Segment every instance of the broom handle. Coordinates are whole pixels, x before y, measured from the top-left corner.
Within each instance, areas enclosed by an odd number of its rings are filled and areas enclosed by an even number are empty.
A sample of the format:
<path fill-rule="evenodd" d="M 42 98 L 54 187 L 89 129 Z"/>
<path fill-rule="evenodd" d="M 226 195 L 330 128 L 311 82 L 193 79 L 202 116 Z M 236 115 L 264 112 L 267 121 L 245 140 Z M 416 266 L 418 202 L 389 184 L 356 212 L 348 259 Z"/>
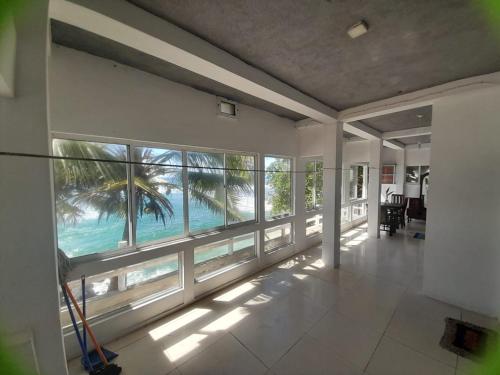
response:
<path fill-rule="evenodd" d="M 88 333 L 101 360 L 105 366 L 109 365 L 109 364 L 100 347 L 97 341 L 93 332 L 87 322 L 78 304 L 67 283 L 64 283 L 64 287 L 68 294 L 84 326 Z"/>

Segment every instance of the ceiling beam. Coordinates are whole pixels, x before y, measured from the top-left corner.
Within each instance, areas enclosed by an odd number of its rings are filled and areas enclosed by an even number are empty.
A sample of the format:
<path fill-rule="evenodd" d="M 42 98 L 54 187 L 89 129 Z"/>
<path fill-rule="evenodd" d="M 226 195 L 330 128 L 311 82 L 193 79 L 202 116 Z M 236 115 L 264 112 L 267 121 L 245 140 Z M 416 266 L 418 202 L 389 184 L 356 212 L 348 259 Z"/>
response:
<path fill-rule="evenodd" d="M 417 136 L 428 135 L 432 134 L 431 126 L 427 127 L 420 127 L 414 128 L 395 131 L 386 132 L 382 133 L 383 140 L 397 139 L 401 138 L 405 138 Z"/>
<path fill-rule="evenodd" d="M 405 149 L 405 145 L 402 143 L 398 141 L 394 140 L 384 140 L 383 142 L 383 146 L 393 149 L 399 150 L 403 150 Z"/>
<path fill-rule="evenodd" d="M 111 0 L 105 1 L 83 0 L 51 0 L 49 14 L 51 18 L 74 26 L 109 39 L 188 70 L 248 94 L 308 117 L 307 121 L 314 121 L 325 124 L 337 122 L 339 112 L 262 71 L 248 64 L 202 39 L 126 1 Z M 346 131 L 367 139 L 381 138 L 381 133 L 365 124 L 343 124 Z"/>
<path fill-rule="evenodd" d="M 435 101 L 447 96 L 466 93 L 500 85 L 500 71 L 494 73 L 472 77 L 451 82 L 420 90 L 367 104 L 350 108 L 339 112 L 339 120 L 346 122 L 351 122 L 384 115 L 434 104 Z"/>

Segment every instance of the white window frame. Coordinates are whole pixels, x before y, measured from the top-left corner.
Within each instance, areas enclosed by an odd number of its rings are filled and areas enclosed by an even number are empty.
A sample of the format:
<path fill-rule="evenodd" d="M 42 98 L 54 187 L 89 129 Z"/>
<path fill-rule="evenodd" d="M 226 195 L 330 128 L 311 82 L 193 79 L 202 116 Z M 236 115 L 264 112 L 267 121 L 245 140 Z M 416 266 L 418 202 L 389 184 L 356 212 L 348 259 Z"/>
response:
<path fill-rule="evenodd" d="M 262 160 L 262 166 L 263 174 L 262 178 L 263 182 L 263 187 L 262 194 L 264 202 L 263 209 L 263 213 L 262 211 L 264 221 L 271 222 L 282 219 L 291 218 L 295 217 L 295 199 L 296 201 L 295 192 L 295 173 L 292 172 L 295 170 L 296 161 L 295 158 L 288 156 L 273 154 L 264 154 Z M 267 170 L 265 165 L 265 161 L 267 157 L 286 159 L 290 160 L 290 172 L 289 170 L 290 178 L 290 190 L 291 188 L 290 197 L 291 197 L 290 208 L 291 212 L 287 214 L 274 216 L 267 218 L 265 212 L 265 202 L 266 196 L 265 181 Z"/>

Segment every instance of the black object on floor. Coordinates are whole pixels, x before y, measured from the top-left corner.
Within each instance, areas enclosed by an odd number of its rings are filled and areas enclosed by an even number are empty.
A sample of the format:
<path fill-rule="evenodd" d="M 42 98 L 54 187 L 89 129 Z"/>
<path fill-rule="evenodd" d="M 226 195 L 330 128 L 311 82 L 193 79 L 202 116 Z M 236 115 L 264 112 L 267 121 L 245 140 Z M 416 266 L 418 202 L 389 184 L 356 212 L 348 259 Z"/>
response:
<path fill-rule="evenodd" d="M 90 375 L 119 375 L 121 372 L 122 370 L 123 369 L 115 364 L 110 364 L 100 369 L 96 369 L 90 372 Z"/>
<path fill-rule="evenodd" d="M 423 233 L 417 232 L 413 237 L 413 238 L 418 239 L 425 239 L 425 233 Z"/>
<path fill-rule="evenodd" d="M 489 348 L 495 345 L 498 339 L 498 334 L 494 331 L 466 322 L 450 318 L 445 319 L 446 324 L 445 331 L 440 342 L 441 347 L 461 356 L 476 361 L 480 361 L 488 349 Z"/>

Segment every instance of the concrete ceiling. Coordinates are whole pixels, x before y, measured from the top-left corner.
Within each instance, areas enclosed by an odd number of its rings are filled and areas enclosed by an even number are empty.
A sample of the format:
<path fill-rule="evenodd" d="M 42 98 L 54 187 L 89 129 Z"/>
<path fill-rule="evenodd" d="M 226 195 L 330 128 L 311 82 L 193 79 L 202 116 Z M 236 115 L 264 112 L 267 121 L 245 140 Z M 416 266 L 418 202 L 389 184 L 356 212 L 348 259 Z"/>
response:
<path fill-rule="evenodd" d="M 371 118 L 362 120 L 364 123 L 382 132 L 386 132 L 400 130 L 422 127 L 427 127 L 432 125 L 432 106 L 426 106 L 424 107 L 398 112 L 393 113 L 386 115 Z"/>
<path fill-rule="evenodd" d="M 427 143 L 431 143 L 431 135 L 421 135 L 423 136 L 418 136 L 395 139 L 406 145 L 409 145 L 421 143 L 422 144 Z"/>
<path fill-rule="evenodd" d="M 270 112 L 282 117 L 296 121 L 306 118 L 302 115 L 242 92 L 162 60 L 106 38 L 55 20 L 51 20 L 51 29 L 53 42 L 61 45 L 79 50 L 129 66 L 194 88 L 215 95 L 224 97 L 231 100 Z"/>
<path fill-rule="evenodd" d="M 464 0 L 327 0 L 210 0 L 129 0 L 130 2 L 191 32 L 305 93 L 339 110 L 459 79 L 500 70 L 500 55 L 499 40 L 487 21 L 480 4 L 487 2 Z M 347 28 L 361 19 L 369 23 L 369 32 L 355 40 L 350 39 L 346 33 Z"/>

